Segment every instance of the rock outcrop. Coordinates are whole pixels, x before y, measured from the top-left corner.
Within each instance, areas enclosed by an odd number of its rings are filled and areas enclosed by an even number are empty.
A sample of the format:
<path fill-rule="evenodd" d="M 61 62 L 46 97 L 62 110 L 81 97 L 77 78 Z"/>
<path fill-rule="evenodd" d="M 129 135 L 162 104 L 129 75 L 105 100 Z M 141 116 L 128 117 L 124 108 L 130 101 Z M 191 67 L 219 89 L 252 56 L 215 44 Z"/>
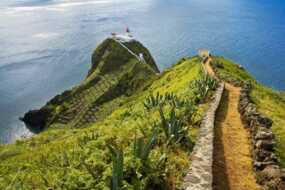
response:
<path fill-rule="evenodd" d="M 67 125 L 71 127 L 81 127 L 89 123 L 93 123 L 99 119 L 104 117 L 111 113 L 117 106 L 113 105 L 100 113 L 99 106 L 111 100 L 121 96 L 129 96 L 136 91 L 144 88 L 159 71 L 150 53 L 140 42 L 136 41 L 127 42 L 122 45 L 113 39 L 112 38 L 108 38 L 100 44 L 92 54 L 92 65 L 85 80 L 79 85 L 54 97 L 44 106 L 37 110 L 32 110 L 26 113 L 21 119 L 33 131 L 40 131 L 51 125 Z M 126 47 L 135 54 L 142 54 L 144 59 L 143 61 L 139 60 L 125 48 Z"/>

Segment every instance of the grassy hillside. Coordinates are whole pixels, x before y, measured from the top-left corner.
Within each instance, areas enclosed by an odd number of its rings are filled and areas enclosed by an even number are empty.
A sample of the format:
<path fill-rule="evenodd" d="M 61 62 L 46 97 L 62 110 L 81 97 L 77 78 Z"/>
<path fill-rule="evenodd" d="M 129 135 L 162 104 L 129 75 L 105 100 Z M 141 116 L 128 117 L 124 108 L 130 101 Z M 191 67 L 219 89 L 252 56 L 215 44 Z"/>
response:
<path fill-rule="evenodd" d="M 105 95 L 97 101 L 98 105 L 97 117 L 102 119 L 97 119 L 87 127 L 83 128 L 69 127 L 73 123 L 68 123 L 59 125 L 55 122 L 46 130 L 30 139 L 18 141 L 14 144 L 0 146 L 0 189 L 101 189 L 115 189 L 114 185 L 127 189 L 169 189 L 178 188 L 185 172 L 190 165 L 189 155 L 195 142 L 197 131 L 195 127 L 199 122 L 207 106 L 207 102 L 203 101 L 205 97 L 200 94 L 197 80 L 203 76 L 200 60 L 196 57 L 183 59 L 169 69 L 158 75 L 153 75 L 151 69 L 140 68 L 148 65 L 136 64 L 134 60 L 127 61 L 122 68 L 127 65 L 134 65 L 126 75 L 128 69 L 122 69 L 124 75 L 120 81 L 131 82 L 127 84 L 128 89 L 121 85 L 117 89 L 124 89 L 120 95 L 110 97 L 116 90 L 110 88 L 112 93 L 106 90 Z M 83 87 L 77 87 L 71 91 L 78 91 L 91 84 L 97 75 L 92 73 L 83 83 Z M 63 100 L 58 106 L 71 106 Z M 190 85 L 195 81 L 197 85 Z M 149 76 L 146 81 L 145 75 Z M 209 96 L 210 92 L 205 94 Z"/>
<path fill-rule="evenodd" d="M 219 75 L 223 78 L 227 80 L 231 80 L 232 79 L 242 81 L 250 80 L 253 85 L 253 88 L 251 92 L 250 96 L 252 100 L 257 106 L 258 110 L 265 115 L 273 120 L 273 124 L 272 129 L 276 137 L 277 142 L 276 145 L 276 152 L 279 157 L 281 166 L 285 167 L 285 94 L 281 92 L 276 91 L 265 86 L 259 83 L 246 71 L 241 67 L 233 62 L 222 57 L 216 57 L 212 60 L 214 65 L 218 70 Z"/>
<path fill-rule="evenodd" d="M 79 85 L 56 96 L 52 99 L 44 106 L 38 110 L 33 110 L 25 114 L 23 121 L 35 131 L 44 129 L 48 127 L 83 127 L 102 119 L 116 108 L 120 102 L 104 109 L 103 110 L 101 105 L 108 101 L 120 96 L 129 96 L 141 88 L 144 88 L 155 77 L 158 70 L 152 57 L 148 51 L 140 42 L 136 41 L 125 43 L 132 51 L 144 53 L 146 62 L 143 64 L 132 55 L 129 52 L 113 39 L 106 39 L 94 50 L 92 57 L 92 65 L 89 71 L 86 79 L 82 81 Z"/>

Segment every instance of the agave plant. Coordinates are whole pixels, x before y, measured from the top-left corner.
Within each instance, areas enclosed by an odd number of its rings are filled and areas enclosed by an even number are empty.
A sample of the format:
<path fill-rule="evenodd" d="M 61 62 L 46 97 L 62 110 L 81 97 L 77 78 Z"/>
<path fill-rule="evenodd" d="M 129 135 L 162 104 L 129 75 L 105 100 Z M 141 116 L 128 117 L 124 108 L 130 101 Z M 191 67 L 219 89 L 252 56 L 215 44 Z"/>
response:
<path fill-rule="evenodd" d="M 169 104 L 170 105 L 175 107 L 180 108 L 184 107 L 186 105 L 187 101 L 183 99 L 182 100 L 176 95 L 172 92 L 173 93 L 166 93 L 164 96 L 164 102 Z"/>
<path fill-rule="evenodd" d="M 159 107 L 157 106 L 162 105 L 168 104 L 177 107 L 181 107 L 185 106 L 186 101 L 184 100 L 180 100 L 173 92 L 169 93 L 168 92 L 164 95 L 160 95 L 158 92 L 156 95 L 157 96 L 151 95 L 148 97 L 146 99 L 143 104 L 146 109 L 149 110 L 155 107 Z"/>
<path fill-rule="evenodd" d="M 181 142 L 181 140 L 186 138 L 187 140 L 187 134 L 188 128 L 186 127 L 185 126 L 181 118 L 176 114 L 175 109 L 176 108 L 172 107 L 169 118 L 166 118 L 164 113 L 163 110 L 162 106 L 160 106 L 159 109 L 161 121 L 161 125 L 168 142 L 166 143 L 168 144 L 172 143 L 176 144 Z"/>
<path fill-rule="evenodd" d="M 205 75 L 204 78 L 205 83 L 206 83 L 210 90 L 212 90 L 216 89 L 217 85 L 218 84 L 216 79 L 215 79 L 209 75 Z"/>
<path fill-rule="evenodd" d="M 123 165 L 124 159 L 123 153 L 122 149 L 117 149 L 111 146 L 112 145 L 107 145 L 110 151 L 112 156 L 113 166 L 112 177 L 112 181 L 111 190 L 120 190 L 124 189 L 123 184 L 123 171 L 124 163 Z"/>
<path fill-rule="evenodd" d="M 156 142 L 157 136 L 157 131 L 158 130 L 154 129 L 151 136 L 150 137 L 146 142 L 144 139 L 144 137 L 137 138 L 135 135 L 134 150 L 134 157 L 140 159 L 144 164 L 148 159 L 149 155 L 152 149 Z"/>
<path fill-rule="evenodd" d="M 186 101 L 184 107 L 184 118 L 185 122 L 189 124 L 193 124 L 194 123 L 194 119 L 197 113 L 197 108 L 194 103 L 193 101 Z"/>
<path fill-rule="evenodd" d="M 193 93 L 195 101 L 198 103 L 202 100 L 208 95 L 209 91 L 214 90 L 217 86 L 217 81 L 212 77 L 207 74 L 205 75 L 203 75 L 201 79 L 198 79 L 190 83 L 190 88 L 195 90 L 193 92 Z"/>
<path fill-rule="evenodd" d="M 177 99 L 177 97 L 173 92 L 169 93 L 167 92 L 164 96 L 164 100 L 167 101 L 171 101 Z"/>
<path fill-rule="evenodd" d="M 78 138 L 77 141 L 78 141 L 78 145 L 82 148 L 90 141 L 96 140 L 99 136 L 96 132 L 90 132 L 88 133 L 86 132 L 85 131 L 83 136 Z"/>
<path fill-rule="evenodd" d="M 152 94 L 148 97 L 146 99 L 143 104 L 144 104 L 145 108 L 148 110 L 152 109 L 153 108 L 158 106 L 158 105 L 163 103 L 163 96 L 158 93 L 157 92 L 156 96 L 152 95 Z"/>

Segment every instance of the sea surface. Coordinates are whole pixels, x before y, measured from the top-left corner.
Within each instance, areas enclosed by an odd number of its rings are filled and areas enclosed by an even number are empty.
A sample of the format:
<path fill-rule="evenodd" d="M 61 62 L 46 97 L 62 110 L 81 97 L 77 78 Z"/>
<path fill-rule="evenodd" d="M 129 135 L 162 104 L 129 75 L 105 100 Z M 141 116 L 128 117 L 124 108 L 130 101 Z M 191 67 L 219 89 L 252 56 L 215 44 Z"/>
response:
<path fill-rule="evenodd" d="M 135 37 L 143 43 L 151 52 L 161 70 L 170 66 L 183 56 L 191 56 L 196 54 L 198 48 L 208 48 L 215 54 L 227 57 L 242 65 L 247 69 L 261 82 L 273 88 L 281 90 L 285 90 L 285 2 L 281 0 L 0 0 L 0 143 L 10 143 L 23 136 L 27 136 L 31 134 L 18 119 L 28 110 L 38 108 L 43 105 L 53 96 L 77 84 L 85 77 L 90 66 L 90 57 L 93 49 L 112 32 L 124 32 L 127 25 Z"/>

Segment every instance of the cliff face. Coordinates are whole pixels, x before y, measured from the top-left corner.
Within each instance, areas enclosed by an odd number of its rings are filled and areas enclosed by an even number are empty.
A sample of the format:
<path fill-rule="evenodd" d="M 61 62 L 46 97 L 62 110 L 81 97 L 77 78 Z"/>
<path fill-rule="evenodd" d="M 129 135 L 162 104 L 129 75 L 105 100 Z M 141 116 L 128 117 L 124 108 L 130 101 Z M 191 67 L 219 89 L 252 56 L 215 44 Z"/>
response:
<path fill-rule="evenodd" d="M 136 41 L 128 42 L 121 44 L 110 38 L 102 42 L 95 50 L 92 55 L 92 65 L 85 80 L 79 85 L 70 90 L 66 91 L 61 94 L 54 97 L 44 106 L 40 109 L 27 112 L 21 120 L 33 131 L 36 132 L 40 131 L 49 126 L 57 126 L 66 125 L 72 127 L 81 127 L 94 122 L 103 118 L 112 112 L 116 107 L 116 105 L 102 111 L 97 108 L 107 102 L 121 96 L 129 96 L 139 90 L 144 88 L 159 71 L 150 53 L 140 42 Z M 126 49 L 126 47 L 137 55 L 142 54 L 145 61 L 139 60 Z"/>

